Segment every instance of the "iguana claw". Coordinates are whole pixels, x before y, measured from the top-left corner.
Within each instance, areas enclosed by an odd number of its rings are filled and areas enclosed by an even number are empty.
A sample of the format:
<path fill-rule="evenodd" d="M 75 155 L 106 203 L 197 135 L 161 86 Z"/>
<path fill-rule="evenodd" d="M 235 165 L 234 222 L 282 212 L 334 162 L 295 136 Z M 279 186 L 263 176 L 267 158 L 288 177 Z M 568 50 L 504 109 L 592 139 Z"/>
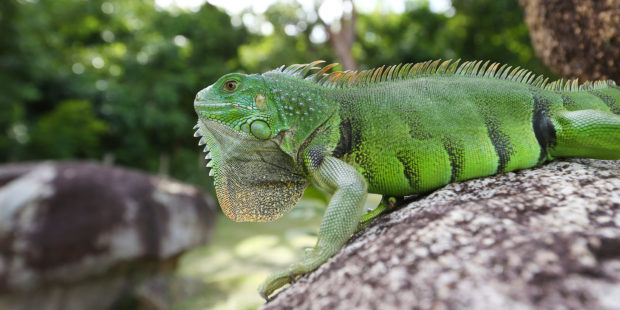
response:
<path fill-rule="evenodd" d="M 376 218 L 382 214 L 386 212 L 394 209 L 397 203 L 403 199 L 402 197 L 384 196 L 378 206 L 361 217 L 360 222 L 359 220 L 357 231 L 359 231 Z"/>

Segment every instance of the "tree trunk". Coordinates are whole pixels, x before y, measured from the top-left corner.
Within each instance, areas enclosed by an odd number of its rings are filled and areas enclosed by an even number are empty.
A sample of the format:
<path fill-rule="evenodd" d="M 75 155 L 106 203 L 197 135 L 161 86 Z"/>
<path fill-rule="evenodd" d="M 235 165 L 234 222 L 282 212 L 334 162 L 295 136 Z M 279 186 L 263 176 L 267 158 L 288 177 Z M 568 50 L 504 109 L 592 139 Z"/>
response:
<path fill-rule="evenodd" d="M 557 73 L 567 78 L 578 77 L 591 80 L 606 79 L 612 79 L 620 83 L 620 1 L 616 0 L 520 0 L 520 4 L 525 10 L 526 20 L 537 55 Z"/>
<path fill-rule="evenodd" d="M 351 49 L 355 39 L 355 29 L 356 15 L 353 2 L 349 0 L 352 8 L 350 17 L 347 17 L 344 13 L 340 20 L 340 30 L 337 32 L 333 30 L 331 25 L 324 25 L 329 36 L 330 43 L 335 50 L 342 63 L 343 69 L 353 71 L 358 69 L 357 64 L 352 54 Z"/>

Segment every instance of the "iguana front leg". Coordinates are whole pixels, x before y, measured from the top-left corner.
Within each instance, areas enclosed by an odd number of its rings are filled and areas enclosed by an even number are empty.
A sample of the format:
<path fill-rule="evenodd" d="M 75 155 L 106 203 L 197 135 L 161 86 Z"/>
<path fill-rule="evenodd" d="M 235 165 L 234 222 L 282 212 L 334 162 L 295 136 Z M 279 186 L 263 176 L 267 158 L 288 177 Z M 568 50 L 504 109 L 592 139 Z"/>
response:
<path fill-rule="evenodd" d="M 308 167 L 311 176 L 318 186 L 334 192 L 324 215 L 320 229 L 317 244 L 312 250 L 307 252 L 304 258 L 301 262 L 291 265 L 288 269 L 277 272 L 268 277 L 259 288 L 259 293 L 265 298 L 281 287 L 294 280 L 297 276 L 302 275 L 315 269 L 336 253 L 352 235 L 356 229 L 363 210 L 363 206 L 367 195 L 367 186 L 365 180 L 354 168 L 342 161 L 333 157 L 310 156 Z"/>

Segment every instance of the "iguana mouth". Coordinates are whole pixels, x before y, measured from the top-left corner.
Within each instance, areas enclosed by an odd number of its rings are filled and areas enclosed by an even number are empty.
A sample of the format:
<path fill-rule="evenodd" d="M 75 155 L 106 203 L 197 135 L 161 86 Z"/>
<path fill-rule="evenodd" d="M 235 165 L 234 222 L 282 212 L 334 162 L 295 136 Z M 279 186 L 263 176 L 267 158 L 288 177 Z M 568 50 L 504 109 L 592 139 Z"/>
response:
<path fill-rule="evenodd" d="M 231 106 L 234 104 L 232 103 L 211 103 L 213 102 L 205 103 L 195 102 L 194 105 L 194 107 L 199 107 L 214 108 Z"/>

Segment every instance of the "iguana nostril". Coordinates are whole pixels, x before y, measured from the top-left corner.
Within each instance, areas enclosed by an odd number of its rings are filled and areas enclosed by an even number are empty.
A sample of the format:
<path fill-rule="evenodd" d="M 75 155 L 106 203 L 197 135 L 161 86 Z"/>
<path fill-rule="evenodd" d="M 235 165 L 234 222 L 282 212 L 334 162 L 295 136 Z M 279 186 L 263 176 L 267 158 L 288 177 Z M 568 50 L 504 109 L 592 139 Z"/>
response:
<path fill-rule="evenodd" d="M 204 90 L 202 90 L 198 92 L 195 97 L 195 102 L 201 101 L 202 100 L 204 96 L 203 97 Z"/>
<path fill-rule="evenodd" d="M 195 101 L 200 101 L 205 99 L 205 96 L 207 92 L 209 92 L 212 87 L 212 85 L 211 85 L 206 88 L 201 90 L 197 93 L 195 97 Z"/>

